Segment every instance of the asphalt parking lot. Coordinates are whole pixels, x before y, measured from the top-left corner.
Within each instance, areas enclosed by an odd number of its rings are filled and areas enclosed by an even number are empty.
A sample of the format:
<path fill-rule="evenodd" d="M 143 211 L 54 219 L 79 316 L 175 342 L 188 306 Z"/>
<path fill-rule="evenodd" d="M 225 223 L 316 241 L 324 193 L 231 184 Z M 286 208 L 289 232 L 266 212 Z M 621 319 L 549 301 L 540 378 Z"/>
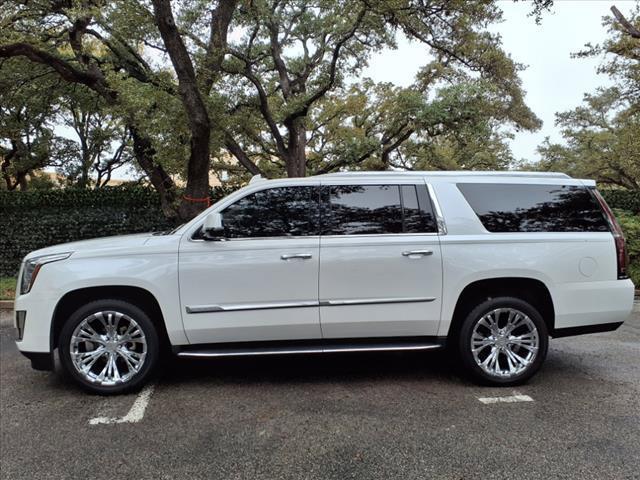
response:
<path fill-rule="evenodd" d="M 153 385 L 139 394 L 106 398 L 86 394 L 52 374 L 33 371 L 14 346 L 11 327 L 0 327 L 0 474 L 2 479 L 79 478 L 191 478 L 338 479 L 355 478 L 486 479 L 525 478 L 640 479 L 640 304 L 631 317 L 617 332 L 553 340 L 544 369 L 527 385 L 514 389 L 482 388 L 458 376 L 441 353 L 393 353 L 186 361 L 171 361 Z"/>

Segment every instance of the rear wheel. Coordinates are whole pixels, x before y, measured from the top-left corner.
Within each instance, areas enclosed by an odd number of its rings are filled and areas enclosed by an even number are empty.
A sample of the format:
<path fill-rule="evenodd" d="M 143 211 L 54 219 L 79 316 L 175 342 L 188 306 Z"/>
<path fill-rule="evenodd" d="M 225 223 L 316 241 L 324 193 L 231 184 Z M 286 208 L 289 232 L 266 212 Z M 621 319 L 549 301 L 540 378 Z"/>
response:
<path fill-rule="evenodd" d="M 465 319 L 461 328 L 458 347 L 463 365 L 472 378 L 482 384 L 498 386 L 511 386 L 524 383 L 536 373 L 545 359 L 548 346 L 548 334 L 545 322 L 537 310 L 527 302 L 514 297 L 499 297 L 485 301 L 472 310 Z"/>
<path fill-rule="evenodd" d="M 116 299 L 94 301 L 85 305 L 72 314 L 62 328 L 59 341 L 59 350 L 60 360 L 66 372 L 74 381 L 90 391 L 101 394 L 114 394 L 127 392 L 141 387 L 153 372 L 158 360 L 159 352 L 159 340 L 155 327 L 145 312 L 131 303 Z"/>

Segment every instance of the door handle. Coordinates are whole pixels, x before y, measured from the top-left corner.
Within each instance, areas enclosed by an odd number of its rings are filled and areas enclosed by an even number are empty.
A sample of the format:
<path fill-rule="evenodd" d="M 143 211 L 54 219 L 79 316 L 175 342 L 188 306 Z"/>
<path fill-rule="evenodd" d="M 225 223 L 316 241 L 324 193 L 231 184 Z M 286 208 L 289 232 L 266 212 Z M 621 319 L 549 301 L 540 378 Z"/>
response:
<path fill-rule="evenodd" d="M 402 255 L 406 257 L 413 256 L 429 256 L 433 254 L 433 250 L 412 250 L 410 251 L 406 251 L 402 252 Z"/>
<path fill-rule="evenodd" d="M 295 254 L 283 254 L 281 255 L 281 259 L 286 261 L 287 260 L 300 258 L 298 259 L 310 259 L 312 258 L 312 254 L 308 253 L 297 253 Z"/>

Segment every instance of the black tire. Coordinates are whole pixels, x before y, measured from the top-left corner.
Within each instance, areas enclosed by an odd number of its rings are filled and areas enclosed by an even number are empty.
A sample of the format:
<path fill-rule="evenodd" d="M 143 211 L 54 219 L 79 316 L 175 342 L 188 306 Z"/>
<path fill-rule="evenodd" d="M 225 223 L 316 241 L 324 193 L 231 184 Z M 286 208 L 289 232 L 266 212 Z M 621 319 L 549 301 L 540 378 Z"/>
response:
<path fill-rule="evenodd" d="M 125 301 L 116 299 L 106 299 L 93 301 L 77 309 L 64 324 L 59 337 L 58 348 L 59 360 L 66 376 L 85 389 L 91 392 L 103 395 L 109 395 L 126 393 L 138 390 L 146 383 L 153 374 L 159 358 L 160 343 L 156 328 L 146 313 L 135 305 Z M 96 313 L 107 311 L 121 312 L 135 321 L 143 332 L 146 342 L 146 353 L 140 370 L 133 374 L 127 381 L 110 385 L 103 385 L 90 381 L 77 370 L 73 362 L 71 352 L 71 341 L 73 333 L 83 320 Z"/>
<path fill-rule="evenodd" d="M 529 380 L 540 368 L 546 357 L 549 339 L 547 326 L 539 312 L 530 304 L 518 298 L 510 297 L 497 297 L 485 301 L 478 305 L 467 315 L 461 327 L 457 344 L 459 357 L 466 373 L 477 383 L 483 385 L 509 387 L 522 384 Z M 526 315 L 534 324 L 538 335 L 538 349 L 530 364 L 519 373 L 503 377 L 489 374 L 477 363 L 471 348 L 472 335 L 475 327 L 486 314 L 501 308 L 516 310 Z M 503 365 L 507 360 L 506 354 L 501 357 Z M 508 313 L 502 313 L 501 316 L 502 322 Z"/>

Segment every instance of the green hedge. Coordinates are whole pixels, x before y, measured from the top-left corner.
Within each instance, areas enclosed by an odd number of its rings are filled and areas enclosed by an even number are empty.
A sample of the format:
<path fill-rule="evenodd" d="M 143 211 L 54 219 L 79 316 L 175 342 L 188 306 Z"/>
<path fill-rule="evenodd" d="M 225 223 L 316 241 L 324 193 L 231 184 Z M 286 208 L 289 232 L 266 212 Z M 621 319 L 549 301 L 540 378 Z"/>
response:
<path fill-rule="evenodd" d="M 158 194 L 150 188 L 140 186 L 132 187 L 108 187 L 96 190 L 67 189 L 29 192 L 14 192 L 0 191 L 0 272 L 0 276 L 16 276 L 21 259 L 28 253 L 37 249 L 56 244 L 105 236 L 167 230 L 175 227 L 177 222 L 168 219 L 162 214 Z M 219 189 L 211 191 L 212 201 L 217 200 L 226 193 Z"/>
<path fill-rule="evenodd" d="M 167 219 L 160 209 L 158 195 L 153 189 L 141 186 L 109 187 L 96 190 L 67 189 L 26 192 L 14 192 L 0 191 L 0 276 L 14 276 L 17 272 L 21 259 L 29 252 L 46 246 L 78 240 L 113 235 L 165 230 L 175 227 L 175 222 Z M 631 191 L 610 189 L 601 191 L 611 207 L 625 211 L 624 224 L 637 219 L 640 212 L 640 193 Z M 223 189 L 215 189 L 211 191 L 212 202 L 229 193 Z M 634 264 L 640 264 L 640 259 L 633 255 Z M 636 271 L 640 271 L 640 265 L 636 265 Z"/>
<path fill-rule="evenodd" d="M 635 191 L 619 189 L 601 189 L 600 191 L 610 207 L 612 208 L 630 211 L 637 215 L 640 214 L 640 191 Z"/>

